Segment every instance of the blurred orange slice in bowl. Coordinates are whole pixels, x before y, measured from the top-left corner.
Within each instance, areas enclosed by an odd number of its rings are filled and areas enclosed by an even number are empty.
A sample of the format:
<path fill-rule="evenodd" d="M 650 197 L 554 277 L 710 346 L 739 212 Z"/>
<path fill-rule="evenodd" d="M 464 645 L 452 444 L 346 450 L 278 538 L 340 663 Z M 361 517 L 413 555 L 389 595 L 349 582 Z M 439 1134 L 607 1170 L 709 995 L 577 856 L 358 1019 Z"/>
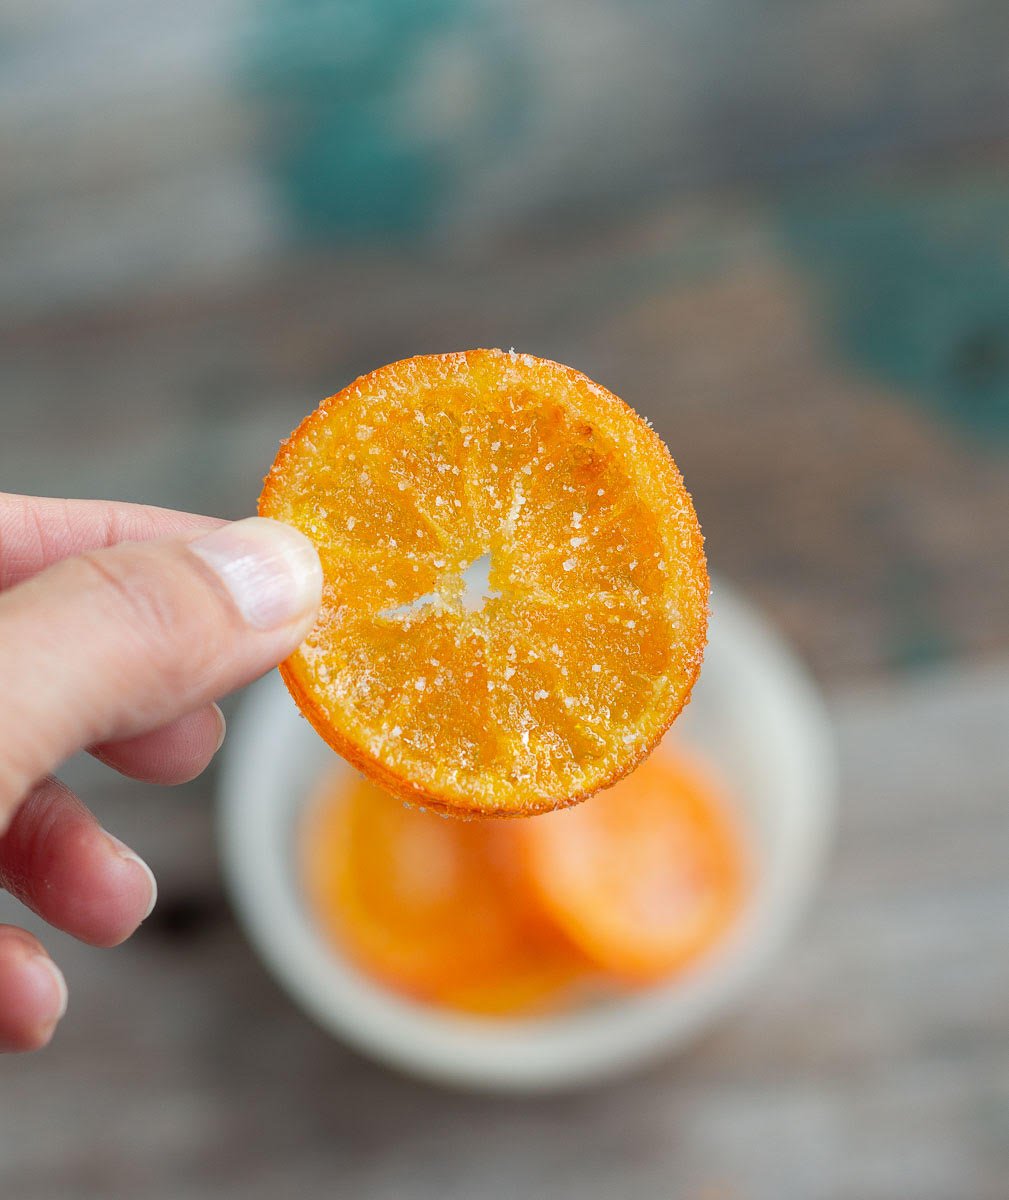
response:
<path fill-rule="evenodd" d="M 740 911 L 746 890 L 743 848 L 717 783 L 705 765 L 681 751 L 663 747 L 621 782 L 586 805 L 524 823 L 519 832 L 532 886 L 548 914 L 572 941 L 599 968 L 631 984 L 654 983 L 674 973 L 717 944 Z"/>
<path fill-rule="evenodd" d="M 361 969 L 393 989 L 420 1000 L 471 1013 L 498 1016 L 543 1011 L 559 1003 L 574 982 L 590 968 L 586 961 L 542 914 L 520 871 L 510 824 L 452 821 L 408 806 L 364 780 L 340 771 L 328 779 L 306 811 L 302 829 L 302 868 L 308 905 L 328 939 L 352 958 Z"/>

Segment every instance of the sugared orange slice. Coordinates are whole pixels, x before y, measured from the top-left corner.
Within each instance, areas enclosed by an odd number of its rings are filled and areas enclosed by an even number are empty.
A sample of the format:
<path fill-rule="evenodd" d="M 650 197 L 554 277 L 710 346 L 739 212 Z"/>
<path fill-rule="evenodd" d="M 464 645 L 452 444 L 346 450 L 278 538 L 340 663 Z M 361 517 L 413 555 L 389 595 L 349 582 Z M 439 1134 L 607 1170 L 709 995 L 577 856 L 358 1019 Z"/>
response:
<path fill-rule="evenodd" d="M 307 640 L 280 670 L 297 704 L 329 744 L 387 789 L 412 802 L 457 814 L 524 815 L 570 804 L 617 780 L 648 753 L 686 701 L 700 666 L 706 627 L 708 584 L 700 530 L 680 474 L 659 437 L 619 399 L 571 368 L 523 354 L 479 350 L 410 359 L 376 370 L 322 403 L 281 447 L 261 495 L 259 513 L 297 526 L 317 544 L 326 576 L 321 617 Z"/>
<path fill-rule="evenodd" d="M 600 967 L 630 982 L 651 983 L 681 968 L 715 944 L 738 913 L 743 895 L 745 869 L 739 838 L 724 809 L 718 786 L 700 765 L 683 754 L 662 749 L 629 776 L 586 806 L 525 822 L 517 832 L 527 853 L 531 880 L 546 909 L 575 944 Z"/>
<path fill-rule="evenodd" d="M 544 916 L 532 897 L 515 856 L 518 847 L 499 824 L 457 822 L 411 808 L 364 780 L 348 780 L 343 771 L 322 790 L 307 812 L 302 832 L 303 877 L 309 905 L 325 933 L 367 972 L 393 987 L 421 999 L 475 1013 L 502 1015 L 534 1011 L 554 1003 L 588 964 Z"/>

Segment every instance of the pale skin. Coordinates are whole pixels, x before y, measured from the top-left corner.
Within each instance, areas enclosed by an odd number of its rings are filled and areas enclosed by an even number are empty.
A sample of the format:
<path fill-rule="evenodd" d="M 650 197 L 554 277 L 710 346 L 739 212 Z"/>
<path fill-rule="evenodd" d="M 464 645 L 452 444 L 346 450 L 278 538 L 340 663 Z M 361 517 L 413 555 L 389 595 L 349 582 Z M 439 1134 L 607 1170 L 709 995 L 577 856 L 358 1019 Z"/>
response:
<path fill-rule="evenodd" d="M 253 518 L 237 523 L 138 505 L 0 495 L 0 884 L 53 926 L 97 947 L 114 947 L 129 937 L 152 911 L 157 887 L 147 865 L 103 828 L 78 798 L 51 775 L 72 754 L 85 749 L 113 769 L 145 782 L 170 785 L 194 778 L 209 764 L 224 736 L 224 720 L 214 701 L 273 667 L 301 642 L 314 621 L 321 594 L 321 571 L 315 550 L 301 534 L 275 522 Z M 67 985 L 39 939 L 13 925 L 0 925 L 0 1051 L 33 1050 L 47 1044 L 67 1007 Z"/>

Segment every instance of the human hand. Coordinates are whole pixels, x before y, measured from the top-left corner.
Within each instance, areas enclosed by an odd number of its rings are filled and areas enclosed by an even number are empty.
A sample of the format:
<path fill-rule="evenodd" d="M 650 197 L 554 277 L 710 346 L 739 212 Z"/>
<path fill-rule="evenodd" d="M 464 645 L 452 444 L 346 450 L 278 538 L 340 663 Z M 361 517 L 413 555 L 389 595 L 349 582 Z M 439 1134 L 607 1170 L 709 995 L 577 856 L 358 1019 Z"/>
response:
<path fill-rule="evenodd" d="M 157 890 L 152 872 L 132 851 L 105 832 L 76 796 L 48 774 L 80 748 L 135 779 L 160 783 L 182 783 L 203 771 L 222 741 L 225 722 L 213 699 L 249 681 L 290 654 L 313 624 L 321 593 L 321 570 L 314 547 L 298 531 L 258 517 L 230 524 L 207 518 L 136 505 L 0 496 L 0 884 L 52 925 L 96 946 L 111 947 L 125 940 L 153 909 Z M 13 926 L 0 925 L 0 1050 L 27 1050 L 46 1045 L 66 1006 L 66 984 L 36 937 Z"/>

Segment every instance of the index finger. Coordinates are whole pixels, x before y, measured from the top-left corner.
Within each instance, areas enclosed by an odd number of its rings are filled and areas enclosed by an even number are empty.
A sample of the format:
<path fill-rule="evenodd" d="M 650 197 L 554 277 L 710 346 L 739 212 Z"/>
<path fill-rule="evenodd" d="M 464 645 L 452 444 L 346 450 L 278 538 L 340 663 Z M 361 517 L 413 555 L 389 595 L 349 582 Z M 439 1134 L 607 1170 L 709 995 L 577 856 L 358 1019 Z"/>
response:
<path fill-rule="evenodd" d="M 126 541 L 144 541 L 175 536 L 197 529 L 209 529 L 224 523 L 221 519 L 145 505 L 103 500 L 81 500 L 24 496 L 0 492 L 0 592 L 36 574 L 53 563 L 66 558 Z"/>

